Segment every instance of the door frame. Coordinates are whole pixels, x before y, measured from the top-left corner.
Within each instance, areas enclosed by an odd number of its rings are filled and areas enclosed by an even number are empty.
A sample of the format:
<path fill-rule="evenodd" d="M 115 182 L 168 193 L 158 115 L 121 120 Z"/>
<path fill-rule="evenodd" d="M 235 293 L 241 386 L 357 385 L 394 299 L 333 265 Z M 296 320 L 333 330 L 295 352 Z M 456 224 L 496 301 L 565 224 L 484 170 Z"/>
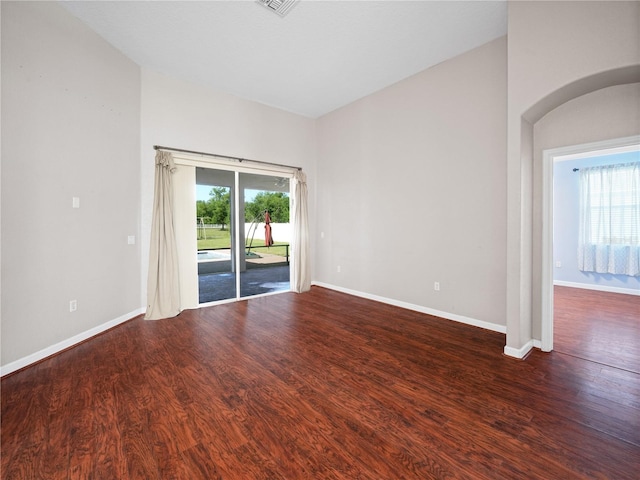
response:
<path fill-rule="evenodd" d="M 292 179 L 294 175 L 295 167 L 290 168 L 278 165 L 258 164 L 251 164 L 214 156 L 177 152 L 173 154 L 176 167 L 173 177 L 174 209 L 174 220 L 178 257 L 181 297 L 181 309 L 192 309 L 207 305 L 233 302 L 255 297 L 240 297 L 240 271 L 236 276 L 236 294 L 235 298 L 200 304 L 197 269 L 197 237 L 196 230 L 193 226 L 193 215 L 189 215 L 196 206 L 196 181 L 195 167 L 223 170 L 235 172 L 234 180 L 233 197 L 233 221 L 238 222 L 240 217 L 240 193 L 238 189 L 240 173 L 263 175 L 270 175 Z M 238 271 L 240 263 L 240 233 L 237 233 L 235 240 L 235 264 Z M 240 223 L 237 223 L 235 231 L 239 232 Z"/>
<path fill-rule="evenodd" d="M 543 185 L 542 202 L 542 231 L 541 286 L 541 350 L 547 352 L 553 351 L 554 280 L 553 275 L 553 181 L 554 162 L 560 161 L 619 153 L 636 150 L 640 144 L 640 135 L 632 136 L 549 149 L 543 151 L 542 166 Z"/>

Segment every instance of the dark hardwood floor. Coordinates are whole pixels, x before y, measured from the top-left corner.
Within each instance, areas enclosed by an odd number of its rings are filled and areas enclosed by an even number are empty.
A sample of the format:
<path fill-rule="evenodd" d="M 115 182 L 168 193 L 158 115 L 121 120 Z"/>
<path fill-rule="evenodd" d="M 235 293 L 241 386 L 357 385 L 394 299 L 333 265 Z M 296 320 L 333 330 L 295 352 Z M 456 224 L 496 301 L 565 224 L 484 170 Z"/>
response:
<path fill-rule="evenodd" d="M 504 335 L 315 287 L 306 294 L 288 293 L 181 313 L 178 318 L 153 322 L 137 318 L 80 345 L 2 380 L 2 479 L 377 479 L 637 479 L 640 466 L 640 374 L 557 352 L 546 354 L 536 350 L 523 362 L 503 356 Z"/>

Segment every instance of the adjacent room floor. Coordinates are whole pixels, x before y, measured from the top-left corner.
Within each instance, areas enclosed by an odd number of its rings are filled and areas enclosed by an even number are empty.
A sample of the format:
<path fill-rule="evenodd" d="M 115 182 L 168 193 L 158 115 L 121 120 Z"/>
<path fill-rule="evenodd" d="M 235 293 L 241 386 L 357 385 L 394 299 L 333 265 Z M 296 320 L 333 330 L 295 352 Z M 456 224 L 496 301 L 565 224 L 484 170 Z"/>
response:
<path fill-rule="evenodd" d="M 559 286 L 554 286 L 554 351 L 640 374 L 640 296 L 590 290 Z"/>

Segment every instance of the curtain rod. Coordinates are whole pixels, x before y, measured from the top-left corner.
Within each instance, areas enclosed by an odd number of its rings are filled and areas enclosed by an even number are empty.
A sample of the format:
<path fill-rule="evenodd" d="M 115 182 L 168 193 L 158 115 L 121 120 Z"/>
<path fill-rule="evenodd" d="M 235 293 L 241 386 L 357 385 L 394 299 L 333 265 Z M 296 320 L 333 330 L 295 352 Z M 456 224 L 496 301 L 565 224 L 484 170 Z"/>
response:
<path fill-rule="evenodd" d="M 573 172 L 575 172 L 579 171 L 579 168 L 573 168 Z"/>
<path fill-rule="evenodd" d="M 176 152 L 193 154 L 214 157 L 223 158 L 232 160 L 236 160 L 241 163 L 242 162 L 247 162 L 266 165 L 294 169 L 301 171 L 302 167 L 293 166 L 262 161 L 230 156 L 196 151 L 175 148 L 162 146 L 154 145 L 154 150 L 163 150 Z"/>

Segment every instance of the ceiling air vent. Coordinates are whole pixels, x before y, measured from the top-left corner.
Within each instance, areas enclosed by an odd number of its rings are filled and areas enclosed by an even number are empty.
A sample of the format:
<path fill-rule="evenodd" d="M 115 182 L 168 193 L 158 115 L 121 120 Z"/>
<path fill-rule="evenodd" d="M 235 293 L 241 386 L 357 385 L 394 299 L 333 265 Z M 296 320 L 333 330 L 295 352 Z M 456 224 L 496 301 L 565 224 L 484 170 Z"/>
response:
<path fill-rule="evenodd" d="M 272 11 L 283 17 L 284 17 L 299 0 L 255 0 L 260 4 Z"/>

